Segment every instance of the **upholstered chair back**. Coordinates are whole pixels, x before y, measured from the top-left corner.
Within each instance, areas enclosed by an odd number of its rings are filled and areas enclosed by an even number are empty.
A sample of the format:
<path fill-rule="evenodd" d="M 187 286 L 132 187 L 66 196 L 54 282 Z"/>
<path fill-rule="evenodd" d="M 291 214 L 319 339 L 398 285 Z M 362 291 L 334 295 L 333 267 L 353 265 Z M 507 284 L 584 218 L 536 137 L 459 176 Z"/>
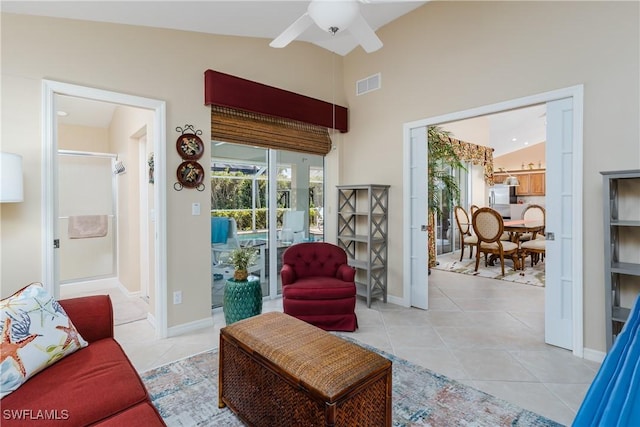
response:
<path fill-rule="evenodd" d="M 347 255 L 343 249 L 330 243 L 322 242 L 306 242 L 293 245 L 286 250 L 283 255 L 283 264 L 292 265 L 297 278 L 324 276 L 335 277 L 340 266 L 347 263 Z"/>

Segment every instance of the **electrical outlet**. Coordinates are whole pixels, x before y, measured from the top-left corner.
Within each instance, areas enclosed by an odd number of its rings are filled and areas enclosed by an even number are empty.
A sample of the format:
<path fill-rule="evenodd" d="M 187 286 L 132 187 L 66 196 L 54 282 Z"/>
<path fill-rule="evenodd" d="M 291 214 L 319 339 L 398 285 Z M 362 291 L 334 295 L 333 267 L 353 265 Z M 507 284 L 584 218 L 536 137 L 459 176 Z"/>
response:
<path fill-rule="evenodd" d="M 173 294 L 173 304 L 181 304 L 182 302 L 182 292 L 180 291 L 175 291 Z"/>

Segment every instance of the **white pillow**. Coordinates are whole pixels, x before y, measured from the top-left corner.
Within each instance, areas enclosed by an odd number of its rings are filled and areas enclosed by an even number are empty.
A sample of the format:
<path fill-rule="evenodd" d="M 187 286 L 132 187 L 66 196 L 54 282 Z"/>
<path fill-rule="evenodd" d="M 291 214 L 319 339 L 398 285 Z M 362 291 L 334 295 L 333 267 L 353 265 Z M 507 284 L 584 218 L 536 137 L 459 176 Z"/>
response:
<path fill-rule="evenodd" d="M 32 376 L 66 356 L 89 344 L 80 335 L 60 304 L 48 293 L 40 283 L 33 283 L 0 302 L 0 323 L 2 328 L 1 341 L 2 350 L 0 366 L 0 399 L 17 389 Z"/>

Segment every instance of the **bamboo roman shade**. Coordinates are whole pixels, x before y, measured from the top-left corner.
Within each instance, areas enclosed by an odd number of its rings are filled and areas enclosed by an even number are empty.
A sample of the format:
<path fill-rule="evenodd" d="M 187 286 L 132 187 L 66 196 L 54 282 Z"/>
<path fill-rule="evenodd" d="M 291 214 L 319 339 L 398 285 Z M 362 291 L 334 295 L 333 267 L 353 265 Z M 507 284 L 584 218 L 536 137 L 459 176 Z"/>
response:
<path fill-rule="evenodd" d="M 283 150 L 294 151 L 320 155 L 326 155 L 331 150 L 331 140 L 327 128 L 320 126 L 294 120 L 266 115 L 223 106 L 211 105 L 211 136 L 212 140 Z"/>

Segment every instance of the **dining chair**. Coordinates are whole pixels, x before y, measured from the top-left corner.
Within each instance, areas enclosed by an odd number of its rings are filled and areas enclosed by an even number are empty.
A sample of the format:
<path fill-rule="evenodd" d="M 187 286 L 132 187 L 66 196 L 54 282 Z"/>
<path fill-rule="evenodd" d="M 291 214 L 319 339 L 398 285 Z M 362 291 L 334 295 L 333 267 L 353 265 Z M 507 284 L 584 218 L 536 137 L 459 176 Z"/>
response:
<path fill-rule="evenodd" d="M 504 263 L 504 256 L 510 256 L 514 264 L 514 269 L 518 270 L 519 245 L 513 242 L 501 240 L 504 230 L 504 224 L 502 216 L 492 208 L 484 207 L 479 209 L 472 215 L 472 225 L 478 239 L 478 243 L 476 253 L 475 271 L 478 271 L 481 252 L 485 254 L 485 267 L 487 264 L 486 255 L 490 254 L 500 258 L 502 275 L 505 276 Z"/>
<path fill-rule="evenodd" d="M 546 251 L 546 241 L 538 238 L 527 241 L 521 243 L 521 249 L 523 253 L 522 257 L 523 261 L 527 256 L 531 256 L 531 264 L 532 268 L 541 258 L 543 261 Z M 524 262 L 523 264 L 523 270 L 524 268 Z"/>
<path fill-rule="evenodd" d="M 480 208 L 477 205 L 473 204 L 471 205 L 470 206 L 470 214 L 472 215 Z"/>
<path fill-rule="evenodd" d="M 471 233 L 471 221 L 466 211 L 460 206 L 454 206 L 454 214 L 460 237 L 460 249 L 461 247 L 460 262 L 463 258 L 465 246 L 469 246 L 470 253 L 469 258 L 473 257 L 473 248 L 477 246 L 478 239 L 475 235 Z"/>
<path fill-rule="evenodd" d="M 522 213 L 522 219 L 526 221 L 542 221 L 543 224 L 545 224 L 546 217 L 546 213 L 545 208 L 541 206 L 536 204 L 531 204 L 524 209 Z M 522 242 L 531 240 L 532 236 L 532 233 L 522 233 L 520 236 L 520 241 Z M 544 240 L 544 229 L 540 232 L 536 233 L 536 238 L 540 240 Z"/>

